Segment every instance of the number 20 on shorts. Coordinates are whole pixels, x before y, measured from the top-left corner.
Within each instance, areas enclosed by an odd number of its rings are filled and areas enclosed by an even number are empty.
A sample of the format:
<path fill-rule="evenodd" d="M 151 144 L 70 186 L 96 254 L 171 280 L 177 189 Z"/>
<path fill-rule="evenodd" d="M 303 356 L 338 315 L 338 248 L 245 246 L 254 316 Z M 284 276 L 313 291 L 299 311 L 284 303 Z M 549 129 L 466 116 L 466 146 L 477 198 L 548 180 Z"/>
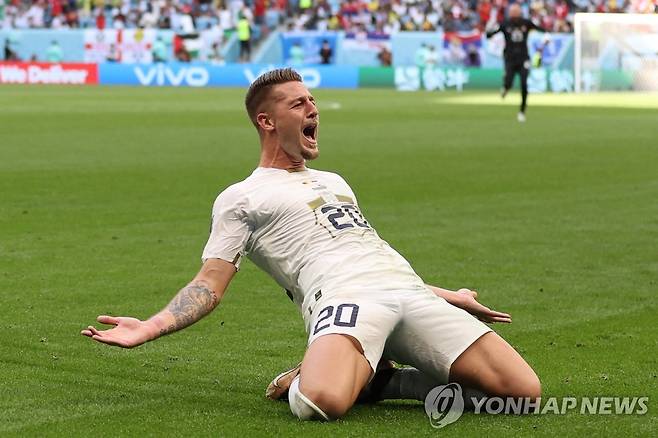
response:
<path fill-rule="evenodd" d="M 317 321 L 312 335 L 314 335 L 331 326 L 332 324 L 339 327 L 355 327 L 358 315 L 359 307 L 358 305 L 349 303 L 341 304 L 335 307 L 331 305 L 324 308 L 319 312 Z M 334 317 L 332 322 L 331 319 L 332 315 Z"/>

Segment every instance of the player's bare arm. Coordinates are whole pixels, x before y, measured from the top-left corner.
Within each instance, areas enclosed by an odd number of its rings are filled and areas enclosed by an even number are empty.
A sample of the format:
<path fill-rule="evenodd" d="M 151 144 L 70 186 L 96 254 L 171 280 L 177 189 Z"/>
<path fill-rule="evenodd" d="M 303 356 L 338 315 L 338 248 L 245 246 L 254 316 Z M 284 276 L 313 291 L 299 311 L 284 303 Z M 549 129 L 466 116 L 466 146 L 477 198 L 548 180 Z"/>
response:
<path fill-rule="evenodd" d="M 478 295 L 476 291 L 465 288 L 454 291 L 431 285 L 426 286 L 438 296 L 444 299 L 449 303 L 466 311 L 484 322 L 491 323 L 501 322 L 502 323 L 512 323 L 511 316 L 506 313 L 493 310 L 477 301 Z"/>
<path fill-rule="evenodd" d="M 80 333 L 99 342 L 125 348 L 132 348 L 167 334 L 180 330 L 193 324 L 214 310 L 221 300 L 228 286 L 236 271 L 234 264 L 218 259 L 209 259 L 204 264 L 199 272 L 189 284 L 180 290 L 167 306 L 160 312 L 145 321 L 130 317 L 117 317 L 102 315 L 97 318 L 98 323 L 113 325 L 113 329 L 99 330 L 91 325 Z"/>

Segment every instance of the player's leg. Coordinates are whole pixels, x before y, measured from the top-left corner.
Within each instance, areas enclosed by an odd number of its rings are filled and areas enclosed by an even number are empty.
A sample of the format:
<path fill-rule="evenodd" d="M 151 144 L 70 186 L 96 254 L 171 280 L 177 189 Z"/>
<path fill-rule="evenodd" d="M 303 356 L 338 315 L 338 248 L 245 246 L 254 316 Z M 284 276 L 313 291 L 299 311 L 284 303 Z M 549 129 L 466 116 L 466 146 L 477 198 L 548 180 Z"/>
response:
<path fill-rule="evenodd" d="M 429 291 L 427 294 L 417 293 L 405 300 L 402 322 L 390 336 L 383 356 L 413 366 L 434 380 L 437 386 L 454 380 L 466 388 L 489 395 L 529 397 L 538 397 L 540 392 L 539 380 L 527 363 L 521 358 L 515 350 L 487 326 L 466 312 L 449 304 Z"/>
<path fill-rule="evenodd" d="M 416 400 L 423 401 L 430 390 L 440 383 L 428 375 L 412 367 L 396 367 L 390 360 L 382 360 L 370 382 L 365 386 L 358 396 L 356 403 L 371 403 L 379 401 L 392 399 L 401 400 Z M 277 375 L 268 386 L 265 394 L 266 398 L 273 400 L 289 401 L 289 395 L 291 384 L 299 374 L 302 365 L 301 361 L 298 365 Z M 317 412 L 310 412 L 311 417 Z M 297 389 L 299 380 L 297 379 Z"/>
<path fill-rule="evenodd" d="M 360 291 L 357 297 L 346 295 L 339 297 L 327 297 L 314 304 L 312 313 L 305 316 L 309 338 L 309 346 L 303 360 L 299 374 L 292 382 L 288 395 L 290 406 L 294 414 L 302 419 L 335 419 L 344 415 L 355 402 L 359 394 L 371 377 L 381 357 L 386 340 L 399 320 L 399 301 L 393 296 L 364 291 Z"/>
<path fill-rule="evenodd" d="M 330 334 L 318 338 L 310 345 L 304 357 L 299 375 L 290 386 L 289 401 L 293 411 L 300 419 L 335 419 L 343 416 L 353 405 L 361 391 L 368 381 L 372 373 L 370 365 L 361 351 L 359 342 L 348 336 L 340 334 Z M 308 405 L 308 401 L 312 402 L 311 411 L 303 405 Z M 301 402 L 301 409 L 297 409 Z"/>
<path fill-rule="evenodd" d="M 526 397 L 534 400 L 541 396 L 541 384 L 536 374 L 519 353 L 497 334 L 493 332 L 489 332 L 477 340 L 469 347 L 455 360 L 450 369 L 450 380 L 455 381 L 464 386 L 478 389 L 491 396 L 514 397 Z"/>
<path fill-rule="evenodd" d="M 403 321 L 391 334 L 387 342 L 384 357 L 421 368 L 396 369 L 389 366 L 379 367 L 371 382 L 359 396 L 359 401 L 370 402 L 387 399 L 413 399 L 423 401 L 428 392 L 435 386 L 455 381 L 461 384 L 467 408 L 472 397 L 479 398 L 486 395 L 525 397 L 533 399 L 540 396 L 541 385 L 534 371 L 509 344 L 483 324 L 464 311 L 453 306 L 430 293 L 424 293 L 411 299 Z M 288 379 L 284 386 L 290 383 Z"/>
<path fill-rule="evenodd" d="M 521 95 L 522 99 L 520 108 L 520 112 L 525 115 L 527 104 L 528 88 L 527 84 L 529 73 L 529 61 L 525 61 L 523 65 L 520 66 L 519 71 L 520 78 L 521 84 Z"/>
<path fill-rule="evenodd" d="M 372 379 L 359 395 L 357 401 L 360 403 L 372 403 L 383 400 L 413 400 L 424 401 L 430 390 L 440 384 L 436 379 L 421 371 L 415 368 L 406 366 L 401 368 L 392 366 L 387 367 L 378 368 Z"/>
<path fill-rule="evenodd" d="M 512 87 L 515 74 L 513 67 L 509 61 L 505 61 L 505 69 L 503 81 L 503 87 L 501 91 L 501 97 L 504 98 L 508 92 Z"/>

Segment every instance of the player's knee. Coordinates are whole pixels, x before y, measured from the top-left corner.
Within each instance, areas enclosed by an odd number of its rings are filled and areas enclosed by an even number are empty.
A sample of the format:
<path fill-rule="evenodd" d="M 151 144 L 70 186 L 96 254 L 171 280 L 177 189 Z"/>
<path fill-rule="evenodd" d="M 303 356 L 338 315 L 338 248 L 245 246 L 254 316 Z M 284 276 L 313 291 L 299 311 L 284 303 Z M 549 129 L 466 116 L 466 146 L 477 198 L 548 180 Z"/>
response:
<path fill-rule="evenodd" d="M 330 388 L 311 388 L 309 389 L 305 389 L 305 395 L 320 409 L 331 419 L 338 419 L 345 415 L 351 406 L 348 400 L 340 393 Z"/>
<path fill-rule="evenodd" d="M 533 371 L 532 375 L 527 377 L 522 383 L 521 392 L 524 393 L 524 397 L 534 400 L 541 397 L 541 383 L 539 379 Z"/>
<path fill-rule="evenodd" d="M 311 399 L 305 394 L 300 391 L 299 386 L 299 376 L 293 380 L 290 386 L 288 395 L 290 408 L 292 413 L 301 420 L 330 420 L 330 416 L 325 412 Z"/>
<path fill-rule="evenodd" d="M 532 369 L 526 371 L 515 375 L 501 376 L 497 381 L 493 392 L 501 396 L 520 398 L 527 398 L 531 400 L 534 400 L 541 397 L 541 384 L 539 379 Z"/>

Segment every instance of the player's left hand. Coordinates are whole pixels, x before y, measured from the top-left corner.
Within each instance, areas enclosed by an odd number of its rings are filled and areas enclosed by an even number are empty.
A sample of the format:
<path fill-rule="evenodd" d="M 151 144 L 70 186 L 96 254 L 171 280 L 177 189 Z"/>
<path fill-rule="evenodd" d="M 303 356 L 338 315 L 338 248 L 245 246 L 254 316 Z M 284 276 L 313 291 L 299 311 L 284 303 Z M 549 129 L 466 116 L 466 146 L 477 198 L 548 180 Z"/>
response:
<path fill-rule="evenodd" d="M 505 323 L 512 323 L 511 317 L 509 314 L 493 310 L 485 306 L 477 301 L 477 292 L 473 290 L 462 288 L 455 292 L 457 296 L 452 298 L 454 302 L 452 304 L 465 310 L 476 317 L 483 322 L 492 323 L 498 322 Z"/>
<path fill-rule="evenodd" d="M 102 343 L 123 348 L 133 348 L 151 340 L 156 337 L 157 329 L 153 328 L 153 324 L 145 321 L 130 317 L 117 317 L 102 315 L 97 318 L 98 323 L 112 325 L 112 329 L 100 330 L 91 325 L 81 331 L 81 334 Z"/>

